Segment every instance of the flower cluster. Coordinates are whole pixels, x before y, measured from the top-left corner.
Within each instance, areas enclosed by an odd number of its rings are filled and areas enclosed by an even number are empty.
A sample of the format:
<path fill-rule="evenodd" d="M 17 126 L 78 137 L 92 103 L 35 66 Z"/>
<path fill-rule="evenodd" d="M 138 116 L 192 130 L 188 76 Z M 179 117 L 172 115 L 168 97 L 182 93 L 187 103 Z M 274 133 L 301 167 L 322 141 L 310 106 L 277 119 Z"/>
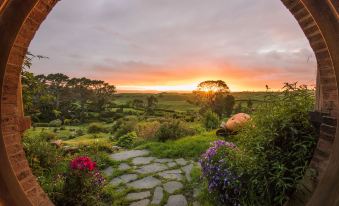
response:
<path fill-rule="evenodd" d="M 225 205 L 232 205 L 236 206 L 239 205 L 238 197 L 240 193 L 240 186 L 241 188 L 240 177 L 235 172 L 231 171 L 227 164 L 226 157 L 227 159 L 227 152 L 222 152 L 228 149 L 237 149 L 236 145 L 230 142 L 219 140 L 212 143 L 211 147 L 202 155 L 200 161 L 202 168 L 202 173 L 204 177 L 208 180 L 208 188 L 209 192 L 213 192 L 217 194 L 217 199 Z"/>
<path fill-rule="evenodd" d="M 83 170 L 92 171 L 96 168 L 96 163 L 92 161 L 89 157 L 85 156 L 80 156 L 71 161 L 70 165 L 71 169 L 76 170 L 78 170 L 85 171 Z"/>

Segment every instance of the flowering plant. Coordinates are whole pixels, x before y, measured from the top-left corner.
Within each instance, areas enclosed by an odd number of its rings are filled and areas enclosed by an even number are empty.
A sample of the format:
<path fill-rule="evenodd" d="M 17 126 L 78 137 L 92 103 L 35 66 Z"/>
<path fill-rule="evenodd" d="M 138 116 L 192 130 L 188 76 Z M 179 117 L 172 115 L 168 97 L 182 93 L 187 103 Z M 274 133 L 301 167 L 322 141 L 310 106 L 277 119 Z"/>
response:
<path fill-rule="evenodd" d="M 67 203 L 67 205 L 95 205 L 95 202 L 100 194 L 100 192 L 104 185 L 105 180 L 96 167 L 96 162 L 92 161 L 89 157 L 85 156 L 80 156 L 71 160 L 68 172 L 66 173 L 66 177 L 64 186 L 64 190 L 65 200 Z"/>
<path fill-rule="evenodd" d="M 211 146 L 201 157 L 200 161 L 202 168 L 202 175 L 207 179 L 208 183 L 208 189 L 210 193 L 215 193 L 217 200 L 221 202 L 224 205 L 231 205 L 236 206 L 240 205 L 239 202 L 239 198 L 241 186 L 240 175 L 237 175 L 235 171 L 232 169 L 230 164 L 228 164 L 227 158 L 231 158 L 229 154 L 232 151 L 236 151 L 237 149 L 236 145 L 230 142 L 220 140 L 216 140 L 218 141 L 213 142 Z"/>
<path fill-rule="evenodd" d="M 80 156 L 71 161 L 70 166 L 72 170 L 77 170 L 84 171 L 82 170 L 92 171 L 94 170 L 96 166 L 96 162 L 91 161 L 91 159 L 89 157 L 85 156 Z"/>

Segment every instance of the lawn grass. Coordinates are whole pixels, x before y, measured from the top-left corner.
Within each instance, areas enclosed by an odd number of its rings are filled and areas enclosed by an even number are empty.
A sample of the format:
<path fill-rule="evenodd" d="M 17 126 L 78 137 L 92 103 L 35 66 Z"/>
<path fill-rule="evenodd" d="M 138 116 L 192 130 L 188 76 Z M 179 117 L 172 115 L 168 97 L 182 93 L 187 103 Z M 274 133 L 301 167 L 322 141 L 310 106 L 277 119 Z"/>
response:
<path fill-rule="evenodd" d="M 137 147 L 137 149 L 146 149 L 150 150 L 153 155 L 158 157 L 169 158 L 191 158 L 197 160 L 200 156 L 210 145 L 210 143 L 220 138 L 215 135 L 215 131 L 210 132 L 206 132 L 198 135 L 186 137 L 176 140 L 172 141 L 160 142 L 147 142 L 142 144 Z"/>

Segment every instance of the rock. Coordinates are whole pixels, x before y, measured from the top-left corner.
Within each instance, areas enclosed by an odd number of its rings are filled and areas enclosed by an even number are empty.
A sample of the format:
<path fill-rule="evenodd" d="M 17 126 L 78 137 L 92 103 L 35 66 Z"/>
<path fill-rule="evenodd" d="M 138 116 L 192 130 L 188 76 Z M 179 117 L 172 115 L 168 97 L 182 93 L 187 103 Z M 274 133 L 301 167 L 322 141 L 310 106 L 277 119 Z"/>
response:
<path fill-rule="evenodd" d="M 130 151 L 127 151 L 116 153 L 109 156 L 114 160 L 119 161 L 121 161 L 136 157 L 145 156 L 149 154 L 149 151 L 147 150 L 128 150 Z"/>
<path fill-rule="evenodd" d="M 64 146 L 63 149 L 66 153 L 74 153 L 78 151 L 80 149 L 78 147 L 74 146 Z"/>
<path fill-rule="evenodd" d="M 159 205 L 161 202 L 163 198 L 163 188 L 161 187 L 156 187 L 154 193 L 153 198 L 151 204 Z"/>
<path fill-rule="evenodd" d="M 180 165 L 183 166 L 187 164 L 188 163 L 185 159 L 181 158 L 180 159 L 176 159 L 175 162 Z"/>
<path fill-rule="evenodd" d="M 164 206 L 187 206 L 188 204 L 186 199 L 185 196 L 181 195 L 171 195 L 168 199 L 168 201 L 166 205 Z"/>
<path fill-rule="evenodd" d="M 120 151 L 122 148 L 118 146 L 112 146 L 112 150 L 113 152 Z"/>
<path fill-rule="evenodd" d="M 161 163 L 166 163 L 174 161 L 171 159 L 166 158 L 164 159 L 155 159 L 154 162 Z"/>
<path fill-rule="evenodd" d="M 112 175 L 113 171 L 113 169 L 111 166 L 102 171 L 106 176 L 108 176 Z"/>
<path fill-rule="evenodd" d="M 232 132 L 236 132 L 237 131 L 245 125 L 251 119 L 250 115 L 243 113 L 239 113 L 237 114 L 232 116 L 226 123 L 223 127 Z"/>
<path fill-rule="evenodd" d="M 128 195 L 124 198 L 128 201 L 132 201 L 144 199 L 150 197 L 151 195 L 150 191 L 146 191 L 144 192 L 132 193 L 126 194 Z"/>
<path fill-rule="evenodd" d="M 193 164 L 189 164 L 189 165 L 182 167 L 182 169 L 185 173 L 186 179 L 189 181 L 191 181 L 191 175 L 190 175 L 193 168 Z"/>
<path fill-rule="evenodd" d="M 137 157 L 132 160 L 132 164 L 137 165 L 143 165 L 148 164 L 156 158 L 154 157 Z"/>
<path fill-rule="evenodd" d="M 150 201 L 149 199 L 143 199 L 145 200 L 141 200 L 136 202 L 131 203 L 129 206 L 148 206 Z"/>
<path fill-rule="evenodd" d="M 166 164 L 169 165 L 167 166 L 171 168 L 176 166 L 178 165 L 174 162 L 170 162 Z"/>
<path fill-rule="evenodd" d="M 141 174 L 146 174 L 158 172 L 168 169 L 168 167 L 162 164 L 158 163 L 152 163 L 154 164 L 146 165 L 141 167 L 137 170 L 135 171 Z"/>
<path fill-rule="evenodd" d="M 163 185 L 164 186 L 164 190 L 169 193 L 171 194 L 178 190 L 183 188 L 183 184 L 179 182 L 175 181 L 170 181 L 172 182 L 168 182 Z"/>
<path fill-rule="evenodd" d="M 164 171 L 160 173 L 157 174 L 163 178 L 172 180 L 176 180 L 180 181 L 183 180 L 183 176 L 181 175 L 182 171 L 180 170 L 167 170 L 169 171 Z"/>
<path fill-rule="evenodd" d="M 122 163 L 118 166 L 118 170 L 123 171 L 123 170 L 127 170 L 131 168 L 131 166 L 126 163 Z"/>
<path fill-rule="evenodd" d="M 54 140 L 50 142 L 52 143 L 51 144 L 57 147 L 58 148 L 60 148 L 62 146 L 63 142 L 62 140 Z"/>
<path fill-rule="evenodd" d="M 150 189 L 161 184 L 161 181 L 156 178 L 148 176 L 149 177 L 142 178 L 144 179 L 137 180 L 133 182 L 127 184 L 128 187 L 131 187 L 135 189 Z"/>
<path fill-rule="evenodd" d="M 113 179 L 112 180 L 110 183 L 111 184 L 114 186 L 116 186 L 122 183 L 127 183 L 135 180 L 139 177 L 135 174 L 126 174 L 121 176 L 120 176 Z"/>

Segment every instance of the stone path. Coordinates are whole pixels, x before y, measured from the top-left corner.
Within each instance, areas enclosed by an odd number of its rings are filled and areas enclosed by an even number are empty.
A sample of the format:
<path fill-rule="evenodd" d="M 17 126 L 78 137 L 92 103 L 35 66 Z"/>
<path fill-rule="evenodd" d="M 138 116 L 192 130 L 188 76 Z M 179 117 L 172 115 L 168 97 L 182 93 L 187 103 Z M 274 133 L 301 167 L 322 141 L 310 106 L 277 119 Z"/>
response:
<path fill-rule="evenodd" d="M 193 194 L 193 191 L 187 191 L 186 185 L 191 181 L 191 172 L 196 163 L 182 158 L 176 159 L 171 159 L 167 158 L 163 159 L 150 156 L 150 152 L 147 150 L 130 150 L 109 155 L 112 159 L 119 162 L 118 168 L 107 167 L 103 172 L 110 180 L 110 184 L 117 188 L 120 191 L 126 191 L 123 201 L 128 205 L 133 206 L 163 205 L 170 206 L 176 206 L 199 205 L 192 195 L 187 194 Z M 120 174 L 116 176 L 112 178 L 113 174 Z"/>

